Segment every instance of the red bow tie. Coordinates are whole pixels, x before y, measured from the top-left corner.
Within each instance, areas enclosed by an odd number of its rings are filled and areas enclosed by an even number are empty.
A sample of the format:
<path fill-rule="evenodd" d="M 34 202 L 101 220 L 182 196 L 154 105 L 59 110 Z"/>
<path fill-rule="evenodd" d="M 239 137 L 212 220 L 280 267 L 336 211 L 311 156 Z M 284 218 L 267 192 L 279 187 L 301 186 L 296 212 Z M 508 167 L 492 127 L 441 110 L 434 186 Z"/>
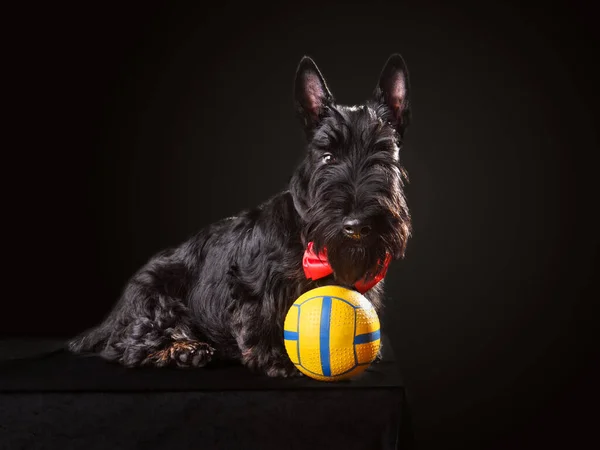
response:
<path fill-rule="evenodd" d="M 316 280 L 332 274 L 333 270 L 327 260 L 327 253 L 326 249 L 317 255 L 313 249 L 313 242 L 309 242 L 303 258 L 303 266 L 305 274 L 308 279 Z M 355 283 L 355 287 L 360 293 L 364 293 L 381 281 L 384 277 L 391 261 L 391 255 L 387 254 L 384 262 L 379 272 L 371 280 L 361 279 Z"/>

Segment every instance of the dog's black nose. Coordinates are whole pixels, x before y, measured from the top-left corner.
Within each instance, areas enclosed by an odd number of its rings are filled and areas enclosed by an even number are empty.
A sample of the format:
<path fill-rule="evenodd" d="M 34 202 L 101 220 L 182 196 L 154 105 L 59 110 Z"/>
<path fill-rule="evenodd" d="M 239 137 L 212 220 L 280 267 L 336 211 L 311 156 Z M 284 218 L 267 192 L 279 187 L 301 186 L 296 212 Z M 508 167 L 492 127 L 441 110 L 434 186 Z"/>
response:
<path fill-rule="evenodd" d="M 343 221 L 343 230 L 345 235 L 354 239 L 360 239 L 368 235 L 371 231 L 371 227 L 366 221 L 355 218 L 349 218 Z"/>

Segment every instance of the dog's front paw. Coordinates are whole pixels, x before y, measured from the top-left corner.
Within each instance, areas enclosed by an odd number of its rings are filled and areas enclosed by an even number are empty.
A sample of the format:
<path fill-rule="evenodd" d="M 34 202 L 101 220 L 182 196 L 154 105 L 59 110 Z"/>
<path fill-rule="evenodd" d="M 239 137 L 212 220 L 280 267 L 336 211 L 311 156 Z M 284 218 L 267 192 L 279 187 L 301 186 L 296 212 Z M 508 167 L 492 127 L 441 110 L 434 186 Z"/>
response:
<path fill-rule="evenodd" d="M 202 367 L 209 363 L 216 350 L 206 343 L 194 341 L 183 341 L 173 344 L 171 347 L 171 357 L 178 367 Z"/>
<path fill-rule="evenodd" d="M 182 368 L 191 367 L 202 367 L 209 363 L 215 351 L 210 345 L 202 342 L 186 340 L 175 341 L 169 346 L 148 356 L 144 363 L 146 365 L 153 365 L 157 367 L 163 367 L 172 364 Z"/>
<path fill-rule="evenodd" d="M 284 378 L 299 377 L 304 375 L 290 362 L 277 362 L 266 368 L 265 371 L 266 375 L 270 377 L 277 377 Z"/>

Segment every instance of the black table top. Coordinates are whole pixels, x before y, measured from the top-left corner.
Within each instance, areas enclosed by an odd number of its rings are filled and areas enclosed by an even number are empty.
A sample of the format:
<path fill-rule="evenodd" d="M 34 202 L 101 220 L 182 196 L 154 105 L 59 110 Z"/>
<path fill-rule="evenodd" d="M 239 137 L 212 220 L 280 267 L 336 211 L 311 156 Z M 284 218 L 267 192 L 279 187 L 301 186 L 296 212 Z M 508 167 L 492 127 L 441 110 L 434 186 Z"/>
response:
<path fill-rule="evenodd" d="M 23 338 L 0 339 L 0 392 L 101 392 L 184 391 L 308 389 L 402 388 L 402 384 L 389 340 L 383 335 L 383 361 L 372 365 L 362 374 L 351 380 L 336 382 L 320 382 L 304 376 L 290 379 L 273 378 L 253 373 L 239 365 L 212 365 L 199 369 L 155 368 L 143 368 L 129 369 L 94 356 L 88 357 L 72 355 L 63 349 L 63 341 L 55 339 Z"/>

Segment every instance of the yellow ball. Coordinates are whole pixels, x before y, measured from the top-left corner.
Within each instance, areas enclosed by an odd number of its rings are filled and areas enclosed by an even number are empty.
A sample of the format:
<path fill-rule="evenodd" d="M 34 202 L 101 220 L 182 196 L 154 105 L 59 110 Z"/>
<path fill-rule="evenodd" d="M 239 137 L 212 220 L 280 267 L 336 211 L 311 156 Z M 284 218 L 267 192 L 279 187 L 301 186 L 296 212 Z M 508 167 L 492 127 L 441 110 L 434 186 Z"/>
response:
<path fill-rule="evenodd" d="M 296 300 L 287 313 L 284 325 L 284 339 L 286 351 L 291 360 L 301 372 L 308 376 L 321 381 L 334 381 L 352 378 L 365 371 L 374 360 L 380 348 L 380 322 L 374 307 L 364 296 L 355 291 L 337 286 L 324 286 L 306 292 Z"/>

